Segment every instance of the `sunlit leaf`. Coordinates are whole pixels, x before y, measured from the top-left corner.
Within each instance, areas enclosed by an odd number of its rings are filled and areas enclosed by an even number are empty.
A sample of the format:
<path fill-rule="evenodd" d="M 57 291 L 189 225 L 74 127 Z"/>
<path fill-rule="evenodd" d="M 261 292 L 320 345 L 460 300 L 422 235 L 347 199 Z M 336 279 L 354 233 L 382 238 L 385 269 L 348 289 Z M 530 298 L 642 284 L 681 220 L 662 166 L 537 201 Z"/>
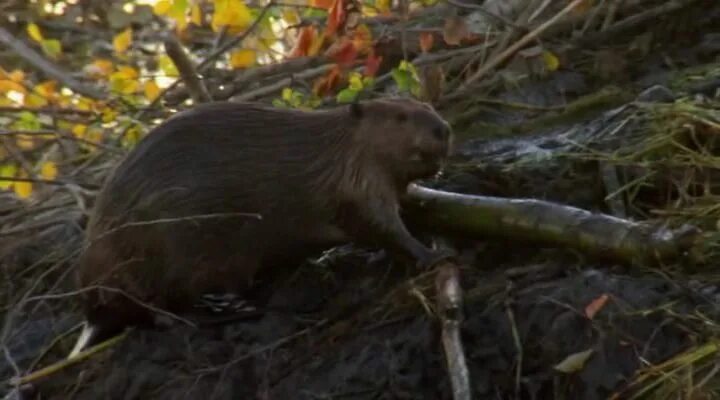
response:
<path fill-rule="evenodd" d="M 390 9 L 391 1 L 389 0 L 376 0 L 375 2 L 375 6 L 380 13 L 382 14 L 386 14 L 390 13 Z"/>
<path fill-rule="evenodd" d="M 201 26 L 202 24 L 202 11 L 199 4 L 194 4 L 191 9 L 191 22 L 197 26 Z"/>
<path fill-rule="evenodd" d="M 7 177 L 11 178 L 16 176 L 18 170 L 16 164 L 7 164 L 0 166 L 0 177 Z M 4 190 L 9 189 L 12 185 L 14 181 L 8 180 L 4 180 L 0 179 L 0 189 Z"/>
<path fill-rule="evenodd" d="M 119 67 L 118 66 L 117 72 L 113 74 L 119 77 L 121 77 L 125 79 L 137 79 L 139 75 L 138 71 L 133 67 L 131 66 L 124 65 Z"/>
<path fill-rule="evenodd" d="M 57 96 L 57 82 L 53 80 L 49 80 L 43 82 L 39 84 L 34 87 L 34 91 L 38 94 L 46 98 L 46 99 L 50 99 Z"/>
<path fill-rule="evenodd" d="M 43 97 L 34 93 L 29 93 L 24 96 L 23 103 L 25 106 L 33 108 L 46 106 L 49 102 Z"/>
<path fill-rule="evenodd" d="M 158 0 L 153 7 L 153 11 L 156 15 L 160 15 L 161 16 L 166 15 L 169 11 L 172 5 L 171 1 L 167 0 Z"/>
<path fill-rule="evenodd" d="M 557 56 L 551 52 L 546 50 L 542 53 L 544 63 L 548 71 L 555 71 L 559 68 L 560 64 L 560 62 Z"/>
<path fill-rule="evenodd" d="M 118 112 L 111 108 L 111 107 L 107 107 L 102 110 L 102 122 L 107 123 L 111 122 L 117 118 Z"/>
<path fill-rule="evenodd" d="M 56 59 L 62 52 L 62 47 L 60 41 L 56 39 L 45 39 L 41 41 L 41 46 L 44 53 L 51 58 Z"/>
<path fill-rule="evenodd" d="M 40 174 L 41 178 L 47 180 L 53 180 L 57 177 L 58 173 L 58 169 L 56 164 L 52 161 L 48 161 L 41 164 Z"/>
<path fill-rule="evenodd" d="M 359 92 L 358 90 L 354 90 L 350 88 L 346 88 L 339 92 L 337 96 L 336 97 L 337 102 L 340 103 L 348 103 L 352 102 L 356 99 Z"/>
<path fill-rule="evenodd" d="M 352 72 L 349 76 L 349 89 L 353 90 L 358 91 L 362 90 L 363 88 L 362 76 L 358 73 L 356 72 Z"/>
<path fill-rule="evenodd" d="M 314 82 L 313 89 L 313 93 L 318 96 L 324 96 L 331 92 L 334 88 L 338 85 L 340 76 L 340 69 L 338 65 L 334 65 L 330 70 L 326 76 L 320 78 Z"/>
<path fill-rule="evenodd" d="M 348 65 L 353 63 L 357 57 L 358 53 L 357 49 L 354 44 L 352 40 L 344 39 L 333 44 L 327 51 L 326 56 L 341 65 Z"/>
<path fill-rule="evenodd" d="M 30 150 L 34 148 L 35 146 L 35 141 L 31 135 L 25 135 L 21 134 L 16 136 L 16 138 L 15 142 L 18 147 L 23 150 Z"/>
<path fill-rule="evenodd" d="M 33 187 L 32 183 L 24 181 L 22 182 L 15 181 L 12 185 L 14 191 L 16 195 L 22 199 L 27 199 L 32 195 Z"/>
<path fill-rule="evenodd" d="M 157 98 L 160 93 L 160 89 L 156 82 L 154 80 L 150 80 L 144 83 L 144 90 L 145 96 L 149 101 L 153 101 Z"/>
<path fill-rule="evenodd" d="M 252 18 L 250 11 L 243 1 L 239 0 L 215 0 L 213 5 L 215 5 L 211 23 L 213 30 L 217 32 L 227 25 L 229 33 L 234 34 L 242 31 L 250 25 Z"/>
<path fill-rule="evenodd" d="M 107 77 L 111 73 L 114 66 L 113 62 L 109 60 L 105 59 L 96 59 L 91 63 L 87 65 L 83 69 L 86 75 L 94 78 Z"/>
<path fill-rule="evenodd" d="M 358 50 L 358 52 L 363 53 L 371 48 L 372 44 L 372 34 L 369 28 L 364 24 L 360 24 L 355 30 L 353 34 L 353 42 L 355 46 Z"/>
<path fill-rule="evenodd" d="M 587 361 L 594 352 L 593 348 L 585 351 L 572 354 L 567 357 L 562 361 L 553 367 L 555 370 L 566 373 L 571 373 L 576 372 L 583 369 Z"/>
<path fill-rule="evenodd" d="M 30 37 L 35 41 L 39 43 L 43 41 L 43 36 L 37 24 L 33 23 L 29 23 L 27 27 L 27 32 Z"/>
<path fill-rule="evenodd" d="M 427 53 L 431 50 L 433 46 L 434 38 L 433 34 L 430 32 L 422 32 L 419 37 L 420 47 L 423 53 Z"/>
<path fill-rule="evenodd" d="M 179 75 L 175 65 L 170 57 L 165 54 L 161 54 L 158 59 L 158 63 L 160 68 L 167 76 L 172 77 L 178 77 Z"/>
<path fill-rule="evenodd" d="M 114 35 L 113 42 L 113 47 L 117 53 L 122 53 L 127 50 L 132 42 L 132 29 L 133 28 L 129 27 L 123 31 L 115 36 Z"/>
<path fill-rule="evenodd" d="M 22 83 L 23 82 L 25 78 L 25 74 L 22 70 L 16 69 L 15 69 L 7 75 L 8 79 L 9 79 L 14 82 L 18 83 Z"/>
<path fill-rule="evenodd" d="M 87 129 L 87 125 L 81 124 L 77 124 L 73 126 L 72 131 L 73 135 L 77 138 L 82 140 L 85 136 Z"/>
<path fill-rule="evenodd" d="M 301 18 L 296 8 L 292 7 L 287 7 L 283 9 L 282 18 L 287 24 L 291 26 L 299 24 L 301 20 Z"/>
<path fill-rule="evenodd" d="M 392 70 L 391 74 L 398 87 L 402 91 L 408 91 L 417 97 L 420 93 L 421 87 L 416 69 L 413 64 L 403 60 L 398 67 Z"/>
<path fill-rule="evenodd" d="M 309 5 L 312 7 L 327 9 L 331 9 L 330 8 L 333 4 L 333 0 L 310 0 Z"/>
<path fill-rule="evenodd" d="M 327 24 L 325 32 L 326 36 L 331 37 L 337 32 L 344 22 L 346 17 L 346 13 L 344 5 L 345 4 L 344 0 L 333 0 L 328 16 Z"/>
<path fill-rule="evenodd" d="M 317 36 L 317 31 L 315 27 L 311 25 L 303 27 L 299 30 L 298 37 L 297 41 L 293 49 L 291 50 L 290 57 L 298 57 L 310 55 L 310 49 L 313 42 Z"/>
<path fill-rule="evenodd" d="M 0 93 L 6 93 L 12 91 L 16 91 L 22 93 L 26 93 L 26 91 L 25 87 L 18 83 L 10 80 L 0 80 Z"/>
<path fill-rule="evenodd" d="M 255 64 L 257 55 L 255 50 L 249 49 L 240 49 L 231 53 L 230 58 L 230 63 L 233 68 L 246 68 L 251 66 Z"/>

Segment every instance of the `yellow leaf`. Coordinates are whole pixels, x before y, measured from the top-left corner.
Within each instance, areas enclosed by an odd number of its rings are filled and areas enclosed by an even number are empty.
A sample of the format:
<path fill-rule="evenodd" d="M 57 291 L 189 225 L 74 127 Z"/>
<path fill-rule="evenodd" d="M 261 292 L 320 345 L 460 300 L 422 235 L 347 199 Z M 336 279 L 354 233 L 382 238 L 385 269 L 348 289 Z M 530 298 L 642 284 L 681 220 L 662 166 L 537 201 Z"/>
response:
<path fill-rule="evenodd" d="M 54 180 L 57 176 L 58 172 L 57 165 L 51 161 L 47 161 L 42 164 L 40 174 L 43 179 L 48 180 Z"/>
<path fill-rule="evenodd" d="M 55 39 L 44 39 L 41 43 L 42 51 L 47 55 L 52 58 L 57 58 L 58 55 L 62 53 L 62 46 L 59 40 Z"/>
<path fill-rule="evenodd" d="M 85 97 L 82 97 L 77 100 L 77 108 L 80 110 L 87 111 L 91 111 L 93 108 L 93 100 Z"/>
<path fill-rule="evenodd" d="M 34 91 L 42 96 L 46 98 L 50 98 L 56 95 L 57 82 L 52 80 L 48 80 L 35 86 Z"/>
<path fill-rule="evenodd" d="M 23 86 L 16 82 L 9 80 L 0 80 L 0 93 L 6 93 L 12 91 L 16 91 L 25 94 L 27 91 L 24 86 Z"/>
<path fill-rule="evenodd" d="M 253 65 L 256 60 L 256 52 L 251 49 L 240 49 L 232 53 L 230 57 L 230 63 L 233 68 L 246 68 Z"/>
<path fill-rule="evenodd" d="M 31 182 L 19 182 L 15 181 L 17 182 L 13 182 L 13 188 L 16 195 L 22 199 L 26 199 L 31 196 L 33 188 Z"/>
<path fill-rule="evenodd" d="M 167 14 L 170 9 L 172 4 L 169 0 L 160 0 L 154 5 L 153 10 L 153 12 L 157 15 L 161 16 Z"/>
<path fill-rule="evenodd" d="M 102 130 L 98 128 L 93 128 L 88 131 L 86 136 L 86 140 L 90 141 L 90 142 L 98 144 L 102 142 Z"/>
<path fill-rule="evenodd" d="M 7 177 L 12 178 L 16 176 L 17 170 L 17 166 L 13 164 L 8 164 L 6 165 L 0 166 L 0 177 Z M 14 181 L 0 179 L 0 189 L 4 190 L 9 189 L 12 185 Z"/>
<path fill-rule="evenodd" d="M 239 0 L 215 0 L 215 5 L 211 23 L 213 30 L 217 31 L 221 30 L 224 26 L 228 26 L 229 33 L 234 34 L 241 32 L 250 25 L 252 18 L 250 11 L 243 1 Z"/>
<path fill-rule="evenodd" d="M 81 124 L 77 124 L 73 126 L 72 131 L 73 135 L 77 138 L 79 139 L 83 139 L 87 130 L 87 125 Z"/>
<path fill-rule="evenodd" d="M 27 32 L 28 34 L 34 41 L 39 42 L 43 41 L 43 37 L 39 27 L 34 23 L 29 23 L 27 27 Z"/>
<path fill-rule="evenodd" d="M 23 104 L 28 107 L 42 107 L 47 105 L 48 101 L 43 97 L 33 93 L 30 93 L 25 96 L 23 100 Z"/>
<path fill-rule="evenodd" d="M 116 35 L 113 39 L 113 47 L 117 53 L 122 53 L 128 49 L 132 41 L 132 28 L 128 27 L 127 29 L 120 33 Z"/>
<path fill-rule="evenodd" d="M 144 90 L 146 98 L 150 101 L 154 101 L 158 96 L 160 92 L 160 90 L 158 86 L 154 80 L 150 80 L 146 82 L 144 86 Z"/>
<path fill-rule="evenodd" d="M 8 78 L 12 81 L 17 83 L 21 83 L 25 80 L 25 75 L 23 71 L 17 69 L 12 71 L 12 72 L 8 74 Z"/>
<path fill-rule="evenodd" d="M 130 66 L 122 66 L 118 67 L 117 71 L 114 75 L 120 77 L 124 79 L 137 79 L 139 75 L 138 71 L 134 68 Z"/>
<path fill-rule="evenodd" d="M 547 69 L 550 71 L 555 71 L 559 68 L 560 64 L 560 62 L 557 56 L 556 56 L 551 52 L 547 50 L 543 51 L 543 60 Z"/>
<path fill-rule="evenodd" d="M 101 59 L 96 59 L 92 63 L 85 66 L 84 71 L 88 76 L 96 78 L 101 77 L 105 77 L 109 75 L 112 71 L 114 65 L 111 60 Z"/>
<path fill-rule="evenodd" d="M 282 15 L 283 20 L 289 25 L 291 26 L 299 24 L 301 20 L 300 16 L 297 10 L 293 7 L 288 7 L 283 10 Z"/>
<path fill-rule="evenodd" d="M 113 108 L 107 107 L 106 108 L 102 110 L 102 120 L 104 123 L 108 123 L 113 121 L 117 116 L 117 112 L 112 109 Z"/>
<path fill-rule="evenodd" d="M 376 0 L 375 5 L 378 10 L 381 14 L 384 14 L 389 13 L 390 9 L 390 0 Z"/>
<path fill-rule="evenodd" d="M 21 135 L 23 134 L 16 136 L 16 142 L 17 146 L 23 150 L 30 150 L 34 148 L 35 147 L 35 143 L 32 136 L 28 135 Z"/>
<path fill-rule="evenodd" d="M 349 87 L 351 90 L 358 91 L 362 90 L 363 86 L 362 80 L 362 76 L 358 73 L 354 72 L 350 74 L 349 81 Z"/>
<path fill-rule="evenodd" d="M 202 24 L 202 16 L 201 9 L 199 4 L 194 4 L 191 9 L 191 22 L 197 26 L 201 26 Z"/>

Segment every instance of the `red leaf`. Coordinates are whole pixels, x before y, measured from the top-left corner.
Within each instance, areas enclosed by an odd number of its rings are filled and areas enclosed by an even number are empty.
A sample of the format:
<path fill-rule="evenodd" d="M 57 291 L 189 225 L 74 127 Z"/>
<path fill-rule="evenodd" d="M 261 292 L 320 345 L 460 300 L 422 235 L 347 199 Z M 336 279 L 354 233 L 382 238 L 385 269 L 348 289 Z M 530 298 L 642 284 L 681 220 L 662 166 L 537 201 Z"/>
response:
<path fill-rule="evenodd" d="M 588 319 L 593 319 L 596 314 L 603 308 L 609 299 L 609 296 L 606 294 L 604 294 L 593 300 L 590 304 L 587 305 L 585 309 L 585 314 Z"/>
<path fill-rule="evenodd" d="M 371 51 L 367 58 L 365 63 L 364 74 L 366 76 L 371 77 L 375 76 L 380 66 L 382 60 L 382 56 L 376 56 L 374 52 L 375 51 Z"/>
<path fill-rule="evenodd" d="M 310 47 L 314 39 L 317 34 L 317 32 L 314 26 L 306 26 L 301 28 L 299 33 L 298 40 L 295 46 L 291 52 L 290 57 L 296 57 L 307 56 L 309 52 Z"/>
<path fill-rule="evenodd" d="M 340 76 L 341 71 L 339 65 L 335 65 L 329 70 L 327 75 L 320 78 L 315 82 L 313 87 L 313 91 L 317 96 L 323 97 L 328 94 L 339 84 Z"/>
<path fill-rule="evenodd" d="M 420 43 L 420 47 L 423 53 L 427 53 L 431 49 L 433 45 L 434 37 L 432 33 L 430 32 L 421 32 L 420 35 L 419 39 Z"/>
<path fill-rule="evenodd" d="M 344 39 L 338 43 L 337 42 L 331 46 L 326 53 L 326 56 L 336 62 L 342 66 L 345 66 L 353 63 L 357 57 L 358 51 L 354 44 L 352 40 Z"/>
<path fill-rule="evenodd" d="M 333 3 L 332 0 L 311 0 L 310 3 L 311 6 L 326 9 L 330 9 Z"/>
<path fill-rule="evenodd" d="M 344 0 L 334 0 L 330 9 L 328 16 L 326 31 L 326 35 L 329 37 L 335 34 L 342 25 L 345 19 L 346 15 L 346 11 L 344 5 Z"/>

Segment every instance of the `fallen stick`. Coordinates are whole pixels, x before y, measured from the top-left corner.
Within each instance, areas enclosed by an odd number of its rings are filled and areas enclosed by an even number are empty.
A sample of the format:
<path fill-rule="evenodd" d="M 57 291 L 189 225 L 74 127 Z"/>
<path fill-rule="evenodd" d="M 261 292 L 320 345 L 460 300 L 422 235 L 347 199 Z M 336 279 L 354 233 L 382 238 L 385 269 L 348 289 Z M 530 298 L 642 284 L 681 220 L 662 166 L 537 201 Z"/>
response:
<path fill-rule="evenodd" d="M 435 284 L 437 303 L 437 311 L 442 327 L 442 342 L 452 389 L 454 400 L 471 400 L 470 379 L 460 333 L 460 328 L 463 319 L 462 308 L 462 289 L 459 282 L 459 272 L 458 267 L 449 263 L 445 263 L 438 268 Z"/>
<path fill-rule="evenodd" d="M 651 228 L 647 225 L 565 205 L 532 199 L 510 199 L 485 196 L 467 195 L 436 190 L 412 184 L 408 186 L 408 195 L 404 210 L 411 215 L 413 221 L 438 231 L 442 230 L 469 236 L 476 236 L 518 238 L 575 248 L 585 252 L 626 262 L 650 263 L 675 259 L 684 256 L 693 246 L 700 233 L 698 228 L 686 225 L 674 230 L 659 228 Z"/>

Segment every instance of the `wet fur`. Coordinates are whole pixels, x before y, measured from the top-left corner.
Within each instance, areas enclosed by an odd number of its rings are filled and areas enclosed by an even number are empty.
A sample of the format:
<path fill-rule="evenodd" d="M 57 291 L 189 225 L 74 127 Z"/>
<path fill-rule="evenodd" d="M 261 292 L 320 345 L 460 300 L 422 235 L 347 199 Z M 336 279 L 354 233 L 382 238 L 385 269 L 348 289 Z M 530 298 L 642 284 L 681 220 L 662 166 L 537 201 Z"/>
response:
<path fill-rule="evenodd" d="M 430 107 L 411 100 L 395 99 L 369 102 L 322 111 L 285 110 L 252 103 L 214 103 L 201 105 L 170 118 L 148 135 L 111 174 L 98 198 L 88 226 L 87 247 L 79 259 L 78 284 L 88 289 L 84 298 L 86 319 L 95 332 L 81 349 L 130 325 L 152 325 L 153 313 L 145 305 L 175 312 L 189 306 L 201 293 L 214 290 L 241 291 L 251 286 L 259 269 L 275 267 L 301 259 L 321 249 L 350 240 L 384 245 L 417 257 L 426 256 L 427 249 L 408 234 L 397 215 L 398 199 L 410 181 L 433 175 L 448 152 L 449 138 L 438 134 L 449 134 L 449 127 Z M 216 218 L 192 218 L 210 214 L 226 214 Z M 261 220 L 237 213 L 259 213 Z"/>

